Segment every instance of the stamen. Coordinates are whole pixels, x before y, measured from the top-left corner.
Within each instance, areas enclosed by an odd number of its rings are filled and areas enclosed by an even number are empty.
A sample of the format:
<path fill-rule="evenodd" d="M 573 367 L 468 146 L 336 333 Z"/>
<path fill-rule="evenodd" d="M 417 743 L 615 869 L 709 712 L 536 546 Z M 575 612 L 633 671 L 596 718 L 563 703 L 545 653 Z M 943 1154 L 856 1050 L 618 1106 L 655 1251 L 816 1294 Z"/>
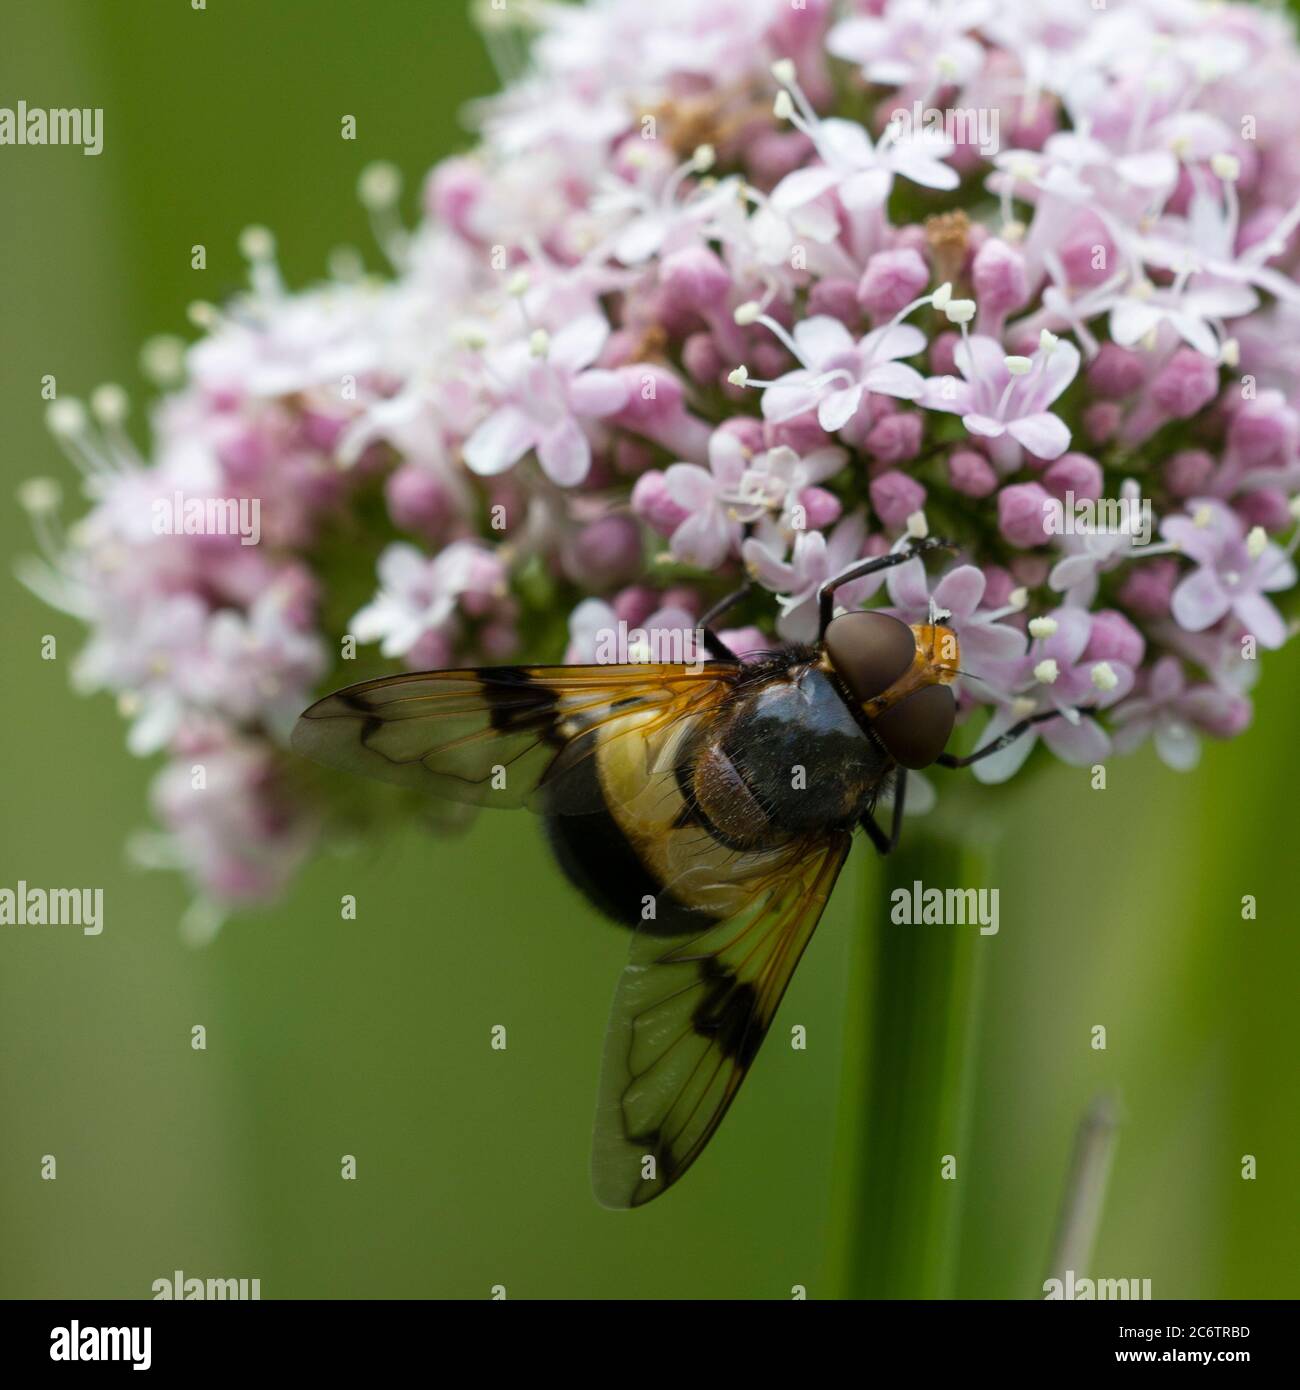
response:
<path fill-rule="evenodd" d="M 400 222 L 398 207 L 402 184 L 401 174 L 396 166 L 386 161 L 377 161 L 365 166 L 358 180 L 358 199 L 370 216 L 372 231 L 377 243 L 397 270 L 405 267 L 410 236 Z"/>
<path fill-rule="evenodd" d="M 157 335 L 147 340 L 140 350 L 140 364 L 142 372 L 157 386 L 164 387 L 179 384 L 184 376 L 184 362 L 186 346 L 182 339 L 174 335 Z"/>
<path fill-rule="evenodd" d="M 276 246 L 273 234 L 264 226 L 250 225 L 241 232 L 238 242 L 240 252 L 250 263 L 250 281 L 256 294 L 266 298 L 275 298 L 281 295 L 284 289 L 275 256 Z"/>
<path fill-rule="evenodd" d="M 1091 682 L 1099 691 L 1108 692 L 1114 690 L 1119 684 L 1118 677 L 1108 662 L 1103 661 L 1095 664 L 1091 669 Z"/>

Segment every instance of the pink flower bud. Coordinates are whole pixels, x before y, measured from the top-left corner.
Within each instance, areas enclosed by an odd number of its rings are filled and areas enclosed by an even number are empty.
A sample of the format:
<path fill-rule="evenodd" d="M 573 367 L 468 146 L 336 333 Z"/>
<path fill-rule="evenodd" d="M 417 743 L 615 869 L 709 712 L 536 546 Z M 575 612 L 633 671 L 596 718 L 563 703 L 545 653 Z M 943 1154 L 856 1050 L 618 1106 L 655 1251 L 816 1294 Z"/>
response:
<path fill-rule="evenodd" d="M 998 475 L 991 463 L 983 454 L 971 449 L 956 449 L 948 460 L 948 472 L 950 483 L 956 491 L 973 498 L 981 498 L 989 496 L 997 489 Z"/>
<path fill-rule="evenodd" d="M 384 486 L 385 500 L 394 525 L 429 540 L 438 540 L 453 514 L 453 500 L 444 482 L 426 469 L 407 463 L 399 466 L 387 479 Z"/>
<path fill-rule="evenodd" d="M 425 184 L 423 194 L 424 205 L 434 219 L 447 225 L 465 240 L 479 240 L 472 224 L 472 215 L 485 187 L 485 171 L 480 161 L 464 157 L 445 159 L 432 170 Z"/>
<path fill-rule="evenodd" d="M 1017 586 L 1035 588 L 1044 584 L 1050 572 L 1051 562 L 1047 557 L 1026 553 L 1013 556 L 1010 565 L 1010 569 Z"/>
<path fill-rule="evenodd" d="M 908 475 L 897 470 L 891 470 L 873 479 L 869 485 L 869 494 L 872 505 L 883 524 L 891 529 L 904 526 L 909 516 L 923 508 L 927 494 L 923 486 Z"/>
<path fill-rule="evenodd" d="M 918 223 L 908 223 L 900 227 L 895 228 L 888 239 L 892 250 L 911 249 L 923 258 L 928 250 L 928 239 L 924 226 Z"/>
<path fill-rule="evenodd" d="M 1256 400 L 1243 402 L 1233 414 L 1228 428 L 1227 439 L 1232 453 L 1248 467 L 1277 466 L 1289 461 L 1296 451 L 1300 430 L 1300 419 L 1279 391 L 1266 391 Z"/>
<path fill-rule="evenodd" d="M 269 464 L 273 456 L 273 447 L 270 439 L 264 431 L 252 425 L 239 429 L 221 440 L 217 447 L 217 455 L 228 480 L 236 484 L 254 481 Z"/>
<path fill-rule="evenodd" d="M 1116 262 L 1116 254 L 1113 242 L 1097 223 L 1092 223 L 1092 230 L 1072 238 L 1059 249 L 1060 260 L 1070 285 L 1082 287 L 1098 286 L 1111 276 Z"/>
<path fill-rule="evenodd" d="M 836 319 L 850 327 L 858 325 L 860 317 L 856 288 L 851 280 L 827 277 L 814 284 L 809 294 L 808 311 L 809 316 L 826 315 Z"/>
<path fill-rule="evenodd" d="M 661 604 L 658 592 L 647 585 L 634 585 L 620 591 L 614 598 L 611 605 L 616 620 L 626 623 L 629 628 L 639 627 Z"/>
<path fill-rule="evenodd" d="M 1006 605 L 1016 586 L 1016 581 L 1010 572 L 1001 566 L 991 565 L 984 567 L 986 585 L 982 603 L 983 608 L 995 609 Z"/>
<path fill-rule="evenodd" d="M 1213 736 L 1221 738 L 1232 738 L 1243 732 L 1250 724 L 1253 712 L 1252 702 L 1246 697 L 1238 694 L 1227 694 L 1214 699 L 1201 702 L 1196 721 L 1199 727 Z M 1193 697 L 1210 688 L 1198 687 L 1188 693 Z M 1216 690 L 1215 695 L 1221 696 Z"/>
<path fill-rule="evenodd" d="M 1151 396 L 1159 407 L 1175 418 L 1185 419 L 1197 413 L 1214 399 L 1219 389 L 1218 364 L 1193 348 L 1184 347 L 1177 350 L 1152 383 Z"/>
<path fill-rule="evenodd" d="M 1032 482 L 1008 485 L 998 494 L 998 523 L 1001 534 L 1011 544 L 1026 548 L 1037 546 L 1047 540 L 1046 518 L 1049 507 L 1055 506 L 1054 500 L 1040 484 Z"/>
<path fill-rule="evenodd" d="M 454 648 L 451 637 L 445 631 L 425 630 L 404 655 L 403 662 L 409 670 L 423 670 L 444 669 L 453 665 Z"/>
<path fill-rule="evenodd" d="M 1289 508 L 1287 495 L 1282 490 L 1271 488 L 1258 488 L 1242 494 L 1234 502 L 1234 508 L 1249 527 L 1262 526 L 1266 531 L 1275 532 L 1280 531 L 1292 524 L 1294 520 Z"/>
<path fill-rule="evenodd" d="M 791 366 L 789 354 L 781 344 L 773 340 L 765 340 L 755 343 L 751 353 L 751 364 L 756 374 L 768 379 L 773 379 L 785 373 Z"/>
<path fill-rule="evenodd" d="M 654 363 L 643 362 L 619 367 L 619 373 L 628 387 L 627 403 L 609 420 L 656 442 L 683 461 L 704 458 L 710 431 L 707 424 L 686 412 L 682 384 L 672 370 Z"/>
<path fill-rule="evenodd" d="M 702 385 L 713 385 L 723 373 L 725 362 L 712 335 L 707 332 L 696 332 L 687 337 L 682 348 L 682 363 L 693 380 Z"/>
<path fill-rule="evenodd" d="M 1146 379 L 1146 369 L 1139 353 L 1112 343 L 1105 343 L 1087 370 L 1087 383 L 1094 394 L 1103 398 L 1117 400 L 1127 396 L 1139 388 Z"/>
<path fill-rule="evenodd" d="M 641 566 L 641 535 L 635 522 L 627 516 L 607 516 L 592 522 L 580 530 L 563 556 L 563 565 L 566 573 L 576 583 L 590 589 L 603 589 L 620 582 L 625 582 L 638 572 Z"/>
<path fill-rule="evenodd" d="M 1104 481 L 1103 470 L 1095 460 L 1083 453 L 1070 452 L 1063 455 L 1048 466 L 1042 476 L 1042 483 L 1056 498 L 1064 500 L 1067 493 L 1072 493 L 1076 499 L 1096 500 L 1101 496 Z"/>
<path fill-rule="evenodd" d="M 763 452 L 766 447 L 763 422 L 751 416 L 733 416 L 722 422 L 714 433 L 734 438 L 752 455 Z"/>
<path fill-rule="evenodd" d="M 500 608 L 504 600 L 507 577 L 505 568 L 497 554 L 485 548 L 475 548 L 470 558 L 469 574 L 466 580 L 466 588 L 459 598 L 464 611 L 474 617 L 482 617 Z"/>
<path fill-rule="evenodd" d="M 952 330 L 937 335 L 931 342 L 929 357 L 932 374 L 939 376 L 956 376 L 958 372 L 955 361 L 955 351 L 961 340 L 960 335 Z"/>
<path fill-rule="evenodd" d="M 333 415 L 315 410 L 306 410 L 301 417 L 301 430 L 304 441 L 313 448 L 326 452 L 332 453 L 349 422 L 346 418 L 340 415 Z"/>
<path fill-rule="evenodd" d="M 640 475 L 630 496 L 633 512 L 660 535 L 667 537 L 686 519 L 688 512 L 671 499 L 666 487 L 664 474 L 656 469 Z"/>
<path fill-rule="evenodd" d="M 665 590 L 659 597 L 658 607 L 669 609 L 679 609 L 690 615 L 698 615 L 702 610 L 700 596 L 695 589 L 684 585 L 678 585 Z"/>
<path fill-rule="evenodd" d="M 1172 557 L 1160 557 L 1133 564 L 1119 590 L 1120 601 L 1137 616 L 1148 619 L 1168 617 L 1172 592 L 1179 579 L 1179 563 Z"/>
<path fill-rule="evenodd" d="M 981 312 L 992 314 L 1000 321 L 1008 313 L 1023 306 L 1028 297 L 1027 278 L 1022 254 L 997 237 L 988 237 L 975 256 L 972 267 L 972 277 L 975 294 Z"/>
<path fill-rule="evenodd" d="M 786 176 L 806 163 L 812 147 L 811 142 L 802 131 L 762 130 L 747 146 L 745 151 L 749 177 L 763 187 L 773 186 Z"/>
<path fill-rule="evenodd" d="M 741 628 L 721 630 L 718 634 L 724 645 L 743 659 L 750 654 L 759 654 L 772 650 L 772 641 L 758 628 L 753 625 Z"/>
<path fill-rule="evenodd" d="M 766 447 L 773 448 L 784 445 L 789 447 L 802 457 L 828 445 L 831 441 L 829 436 L 821 429 L 815 412 L 808 412 L 783 422 L 766 425 L 764 432 Z"/>
<path fill-rule="evenodd" d="M 1040 150 L 1048 137 L 1058 130 L 1060 123 L 1057 104 L 1051 101 L 1031 102 L 1013 102 L 1013 112 L 1018 118 L 1004 147 L 1031 150 Z"/>
<path fill-rule="evenodd" d="M 726 267 L 716 254 L 704 246 L 691 246 L 667 256 L 660 266 L 659 279 L 666 305 L 675 311 L 681 308 L 710 311 L 726 306 L 732 287 L 732 279 Z"/>
<path fill-rule="evenodd" d="M 1087 407 L 1082 415 L 1084 430 L 1091 443 L 1102 444 L 1109 442 L 1115 435 L 1120 425 L 1122 417 L 1121 407 L 1113 401 L 1098 401 Z"/>
<path fill-rule="evenodd" d="M 624 437 L 616 441 L 613 451 L 613 464 L 615 472 L 623 476 L 637 477 L 652 465 L 657 455 L 651 446 L 642 441 Z"/>
<path fill-rule="evenodd" d="M 914 411 L 897 411 L 877 421 L 866 435 L 865 447 L 876 459 L 889 463 L 900 463 L 914 458 L 919 453 L 923 434 L 923 424 L 919 413 Z"/>
<path fill-rule="evenodd" d="M 1215 458 L 1204 450 L 1186 449 L 1176 453 L 1169 458 L 1163 470 L 1163 479 L 1170 492 L 1179 497 L 1189 497 L 1203 494 L 1216 468 Z"/>
<path fill-rule="evenodd" d="M 870 257 L 857 288 L 857 301 L 873 320 L 889 318 L 922 294 L 929 281 L 929 270 L 921 256 L 913 249 L 901 248 L 877 253 Z"/>
<path fill-rule="evenodd" d="M 821 530 L 832 525 L 841 516 L 843 508 L 839 498 L 824 488 L 814 486 L 803 489 L 799 495 L 798 501 L 805 511 L 807 530 Z"/>
<path fill-rule="evenodd" d="M 1145 653 L 1145 641 L 1138 629 L 1121 613 L 1111 608 L 1093 612 L 1088 642 L 1083 655 L 1086 661 L 1118 661 L 1135 668 L 1141 664 Z"/>

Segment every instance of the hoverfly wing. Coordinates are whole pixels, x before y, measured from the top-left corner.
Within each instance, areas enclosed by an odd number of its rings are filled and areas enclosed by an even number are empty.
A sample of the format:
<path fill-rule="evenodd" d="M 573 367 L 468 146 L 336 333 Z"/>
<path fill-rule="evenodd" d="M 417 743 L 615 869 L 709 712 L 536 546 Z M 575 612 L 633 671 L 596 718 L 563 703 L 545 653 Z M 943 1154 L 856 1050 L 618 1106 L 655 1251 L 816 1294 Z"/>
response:
<path fill-rule="evenodd" d="M 357 684 L 321 699 L 302 714 L 290 740 L 293 750 L 318 763 L 473 804 L 577 812 L 591 809 L 571 790 L 580 780 L 564 775 L 611 739 L 635 734 L 648 741 L 683 718 L 704 712 L 729 694 L 740 670 L 738 663 L 710 662 L 698 667 L 653 664 L 495 668 L 403 674 Z M 536 793 L 547 790 L 544 804 Z"/>
<path fill-rule="evenodd" d="M 593 1139 L 592 1178 L 596 1199 L 609 1208 L 642 1206 L 674 1184 L 699 1155 L 720 1124 L 755 1058 L 801 955 L 818 922 L 851 845 L 850 833 L 836 831 L 798 839 L 779 850 L 756 853 L 728 851 L 707 835 L 699 836 L 694 854 L 683 849 L 681 873 L 670 886 L 676 894 L 704 905 L 698 928 L 662 933 L 649 921 L 634 932 L 629 959 L 616 990 L 608 1026 Z"/>

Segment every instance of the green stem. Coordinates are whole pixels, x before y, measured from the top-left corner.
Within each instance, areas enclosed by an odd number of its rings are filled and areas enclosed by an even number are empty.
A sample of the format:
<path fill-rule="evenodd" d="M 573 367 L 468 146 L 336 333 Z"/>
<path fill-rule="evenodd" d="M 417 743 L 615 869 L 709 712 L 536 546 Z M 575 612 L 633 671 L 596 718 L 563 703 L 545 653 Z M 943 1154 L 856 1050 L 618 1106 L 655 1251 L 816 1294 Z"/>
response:
<path fill-rule="evenodd" d="M 891 921 L 891 893 L 900 888 L 911 898 L 914 880 L 929 888 L 988 888 L 990 857 L 988 850 L 935 825 L 909 822 L 901 846 L 888 860 L 869 862 L 867 889 L 867 930 L 853 946 L 847 1043 L 842 1084 L 842 1128 L 834 1205 L 841 1295 L 854 1298 L 944 1298 L 952 1295 L 963 1194 L 971 1172 L 967 1139 L 982 964 L 993 938 L 981 936 L 978 924 L 896 924 Z"/>

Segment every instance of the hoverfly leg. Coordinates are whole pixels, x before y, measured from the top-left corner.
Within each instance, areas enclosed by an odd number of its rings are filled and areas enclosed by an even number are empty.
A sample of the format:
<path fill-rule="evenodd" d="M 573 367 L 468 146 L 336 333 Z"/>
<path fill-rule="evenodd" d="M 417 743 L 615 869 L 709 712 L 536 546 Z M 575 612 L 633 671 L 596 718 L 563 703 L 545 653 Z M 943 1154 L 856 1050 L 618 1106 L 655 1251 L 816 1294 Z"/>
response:
<path fill-rule="evenodd" d="M 907 770 L 899 767 L 895 775 L 891 827 L 888 835 L 880 828 L 871 811 L 866 811 L 860 819 L 860 824 L 881 856 L 886 856 L 896 849 L 901 838 L 905 801 Z"/>
<path fill-rule="evenodd" d="M 913 540 L 906 548 L 867 560 L 851 567 L 822 585 L 818 593 L 819 607 L 819 642 L 823 637 L 834 615 L 834 594 L 837 588 L 856 580 L 906 562 L 932 550 L 941 549 L 954 549 L 952 542 L 936 537 L 927 537 Z"/>
<path fill-rule="evenodd" d="M 965 768 L 1003 749 L 1027 732 L 1031 726 L 1060 716 L 1060 710 L 1051 710 L 1025 719 L 1013 726 L 996 739 L 968 755 L 958 756 L 945 753 L 940 755 L 936 761 L 936 765 L 954 769 Z"/>
<path fill-rule="evenodd" d="M 736 661 L 740 658 L 724 644 L 713 629 L 719 619 L 749 596 L 754 587 L 752 580 L 746 580 L 741 587 L 724 597 L 709 608 L 698 622 L 702 632 L 704 645 L 710 656 L 717 660 Z"/>

